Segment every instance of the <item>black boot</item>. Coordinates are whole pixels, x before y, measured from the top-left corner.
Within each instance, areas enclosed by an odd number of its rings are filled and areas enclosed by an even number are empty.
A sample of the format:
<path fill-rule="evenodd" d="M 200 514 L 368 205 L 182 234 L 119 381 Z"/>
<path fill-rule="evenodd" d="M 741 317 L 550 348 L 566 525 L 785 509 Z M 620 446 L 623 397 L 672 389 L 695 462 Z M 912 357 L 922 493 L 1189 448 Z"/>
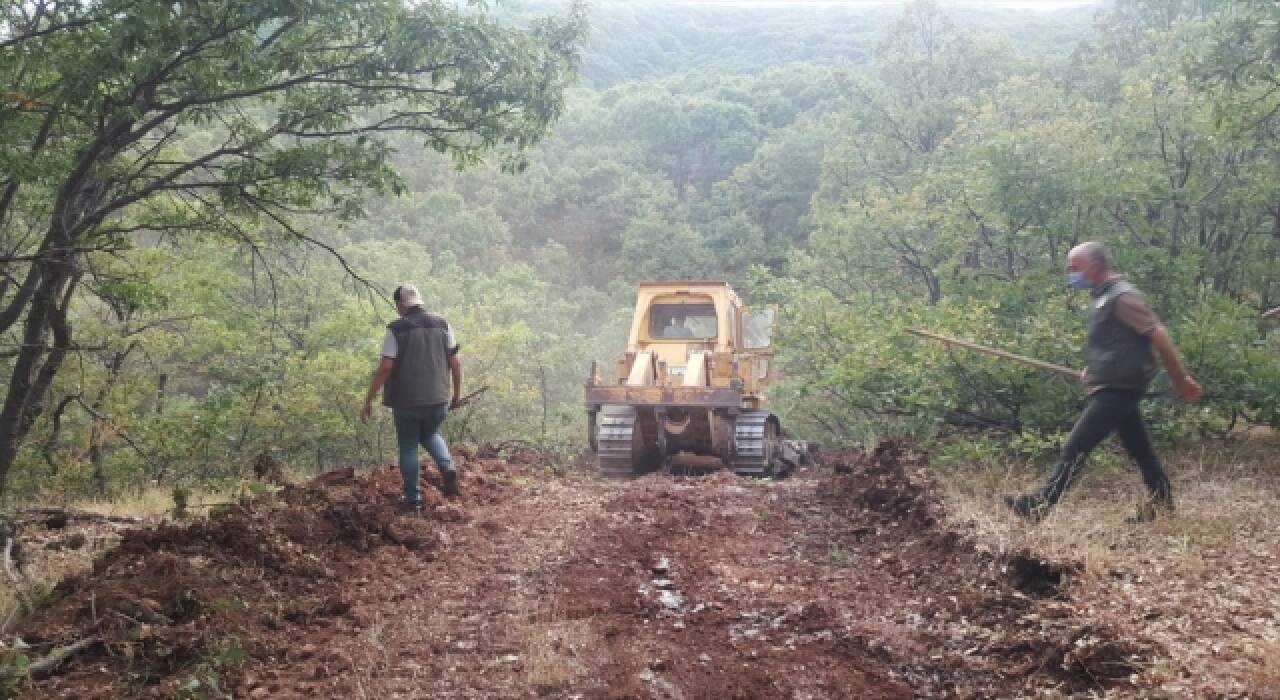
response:
<path fill-rule="evenodd" d="M 456 470 L 450 470 L 442 473 L 442 493 L 447 497 L 452 498 L 457 496 L 459 492 L 458 485 L 458 474 Z"/>
<path fill-rule="evenodd" d="M 1150 523 L 1164 517 L 1168 517 L 1173 513 L 1174 509 L 1172 501 L 1153 499 L 1139 505 L 1135 514 L 1125 519 L 1125 523 L 1131 525 Z"/>

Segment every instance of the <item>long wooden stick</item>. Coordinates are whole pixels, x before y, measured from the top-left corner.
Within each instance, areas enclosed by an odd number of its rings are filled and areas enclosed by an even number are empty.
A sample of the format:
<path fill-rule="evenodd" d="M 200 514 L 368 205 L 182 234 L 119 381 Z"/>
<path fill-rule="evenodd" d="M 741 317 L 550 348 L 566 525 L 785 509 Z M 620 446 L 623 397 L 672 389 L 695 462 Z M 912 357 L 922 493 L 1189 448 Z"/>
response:
<path fill-rule="evenodd" d="M 1081 377 L 1080 371 L 1072 368 L 1005 351 L 942 335 L 918 328 L 907 328 L 906 331 L 911 334 L 996 357 L 1057 374 L 1065 378 L 1075 381 L 1079 381 Z"/>

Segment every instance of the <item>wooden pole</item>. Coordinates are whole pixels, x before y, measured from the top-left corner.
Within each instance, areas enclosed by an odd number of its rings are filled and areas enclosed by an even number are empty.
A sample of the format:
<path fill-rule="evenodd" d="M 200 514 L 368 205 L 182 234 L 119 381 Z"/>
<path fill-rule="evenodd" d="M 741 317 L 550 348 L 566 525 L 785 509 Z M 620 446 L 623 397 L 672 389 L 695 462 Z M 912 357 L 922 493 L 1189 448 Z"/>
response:
<path fill-rule="evenodd" d="M 942 335 L 918 328 L 906 328 L 907 332 L 917 336 L 964 348 L 973 351 L 1054 373 L 1073 381 L 1080 381 L 1082 372 L 1072 368 L 1005 351 Z"/>

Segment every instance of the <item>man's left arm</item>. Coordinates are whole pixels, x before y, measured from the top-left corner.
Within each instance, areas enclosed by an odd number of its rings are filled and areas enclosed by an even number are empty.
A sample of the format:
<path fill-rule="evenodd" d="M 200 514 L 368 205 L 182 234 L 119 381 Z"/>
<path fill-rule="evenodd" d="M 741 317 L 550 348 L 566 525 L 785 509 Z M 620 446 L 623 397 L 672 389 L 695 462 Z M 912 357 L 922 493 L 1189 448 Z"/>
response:
<path fill-rule="evenodd" d="M 394 366 L 395 358 L 383 356 L 375 371 L 362 408 L 360 417 L 362 421 L 367 422 L 371 415 L 373 401 L 382 389 L 390 375 Z"/>

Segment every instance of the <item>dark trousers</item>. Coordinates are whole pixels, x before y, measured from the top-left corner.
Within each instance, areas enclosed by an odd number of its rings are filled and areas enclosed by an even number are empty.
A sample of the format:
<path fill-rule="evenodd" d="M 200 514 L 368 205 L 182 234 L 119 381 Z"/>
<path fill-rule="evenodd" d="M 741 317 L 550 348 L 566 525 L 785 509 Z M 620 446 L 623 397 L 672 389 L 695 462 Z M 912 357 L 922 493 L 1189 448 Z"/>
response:
<path fill-rule="evenodd" d="M 1129 455 L 1137 462 L 1153 502 L 1172 507 L 1171 487 L 1161 463 L 1154 450 L 1141 414 L 1140 405 L 1143 393 L 1138 391 L 1103 389 L 1092 394 L 1063 447 L 1059 463 L 1047 483 L 1041 495 L 1050 504 L 1056 503 L 1075 479 L 1092 450 L 1113 431 L 1117 434 Z"/>

